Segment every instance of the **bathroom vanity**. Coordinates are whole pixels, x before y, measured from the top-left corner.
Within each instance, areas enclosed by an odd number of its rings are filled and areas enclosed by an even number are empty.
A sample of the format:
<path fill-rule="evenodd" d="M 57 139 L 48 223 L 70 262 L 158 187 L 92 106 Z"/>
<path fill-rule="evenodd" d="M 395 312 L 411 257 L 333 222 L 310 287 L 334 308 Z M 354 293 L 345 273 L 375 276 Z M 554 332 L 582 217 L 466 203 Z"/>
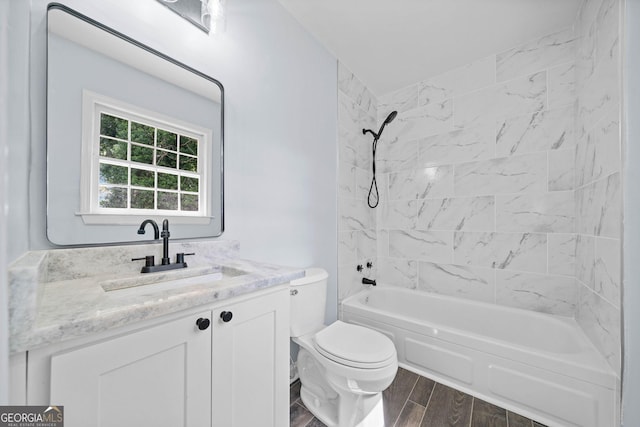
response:
<path fill-rule="evenodd" d="M 195 243 L 175 243 L 174 249 L 196 252 L 188 269 L 207 274 L 176 278 L 167 273 L 153 283 L 129 261 L 116 276 L 111 272 L 122 257 L 157 250 L 158 245 L 71 249 L 27 253 L 10 268 L 12 353 L 11 362 L 13 404 L 64 405 L 66 426 L 243 426 L 248 425 L 279 426 L 288 424 L 289 281 L 304 275 L 304 271 L 240 260 L 234 257 L 226 242 L 199 242 Z M 83 261 L 101 259 L 102 263 L 90 269 L 82 268 Z M 105 283 L 123 282 L 128 287 L 105 290 Z M 219 273 L 211 273 L 206 266 L 220 266 Z M 136 284 L 136 276 L 145 284 Z"/>

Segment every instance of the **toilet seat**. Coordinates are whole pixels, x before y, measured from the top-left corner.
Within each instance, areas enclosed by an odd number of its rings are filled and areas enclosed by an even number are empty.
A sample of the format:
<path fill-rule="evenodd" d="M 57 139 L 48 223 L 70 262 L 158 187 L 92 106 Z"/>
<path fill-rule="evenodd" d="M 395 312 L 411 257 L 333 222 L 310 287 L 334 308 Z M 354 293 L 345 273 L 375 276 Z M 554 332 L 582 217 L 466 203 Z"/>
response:
<path fill-rule="evenodd" d="M 361 326 L 345 323 L 341 321 L 337 321 L 317 333 L 314 338 L 314 347 L 320 354 L 337 363 L 355 368 L 372 369 L 384 367 L 396 361 L 396 352 L 393 342 L 387 337 L 379 332 Z"/>

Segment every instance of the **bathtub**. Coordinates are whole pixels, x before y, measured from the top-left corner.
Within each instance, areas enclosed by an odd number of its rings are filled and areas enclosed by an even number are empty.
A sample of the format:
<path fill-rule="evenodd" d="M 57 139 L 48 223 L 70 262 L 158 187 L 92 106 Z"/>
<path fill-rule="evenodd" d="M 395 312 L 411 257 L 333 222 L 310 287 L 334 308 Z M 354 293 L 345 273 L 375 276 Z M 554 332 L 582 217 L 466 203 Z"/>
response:
<path fill-rule="evenodd" d="M 606 427 L 619 425 L 619 379 L 573 319 L 400 288 L 379 286 L 361 292 L 344 300 L 341 305 L 341 317 L 344 321 L 365 326 L 382 332 L 395 342 L 400 366 L 477 397 L 550 426 Z"/>

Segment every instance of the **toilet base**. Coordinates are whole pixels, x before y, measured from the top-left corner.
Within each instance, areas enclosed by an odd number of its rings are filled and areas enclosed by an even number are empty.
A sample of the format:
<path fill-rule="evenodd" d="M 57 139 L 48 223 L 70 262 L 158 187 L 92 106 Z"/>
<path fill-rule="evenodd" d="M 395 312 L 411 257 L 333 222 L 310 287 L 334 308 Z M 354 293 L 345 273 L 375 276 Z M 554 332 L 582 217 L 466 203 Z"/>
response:
<path fill-rule="evenodd" d="M 373 393 L 360 393 L 337 387 L 332 387 L 327 379 L 327 371 L 313 357 L 306 349 L 301 348 L 297 358 L 301 384 L 300 396 L 306 407 L 322 422 L 329 427 L 384 427 L 384 416 L 381 392 Z"/>
<path fill-rule="evenodd" d="M 384 414 L 382 393 L 378 393 L 371 395 L 356 395 L 337 397 L 333 399 L 325 400 L 320 400 L 302 386 L 300 392 L 301 400 L 310 412 L 328 427 L 384 427 Z M 349 405 L 345 400 L 349 399 L 350 396 L 353 401 Z M 338 413 L 340 408 L 347 410 L 342 414 Z"/>

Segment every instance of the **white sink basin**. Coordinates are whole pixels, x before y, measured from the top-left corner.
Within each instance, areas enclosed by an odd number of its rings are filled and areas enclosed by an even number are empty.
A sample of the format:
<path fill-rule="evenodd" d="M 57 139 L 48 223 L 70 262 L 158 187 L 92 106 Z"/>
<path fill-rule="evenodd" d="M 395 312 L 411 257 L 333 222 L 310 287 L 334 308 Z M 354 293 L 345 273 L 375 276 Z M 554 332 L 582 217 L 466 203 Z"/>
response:
<path fill-rule="evenodd" d="M 149 285 L 154 285 L 162 283 L 166 283 L 172 286 L 182 286 L 196 284 L 202 284 L 219 281 L 226 278 L 231 278 L 246 274 L 248 272 L 231 267 L 221 266 L 206 266 L 204 267 L 188 267 L 183 269 L 171 270 L 164 272 L 139 274 L 134 276 L 121 277 L 101 281 L 99 284 L 105 292 L 109 292 Z"/>

